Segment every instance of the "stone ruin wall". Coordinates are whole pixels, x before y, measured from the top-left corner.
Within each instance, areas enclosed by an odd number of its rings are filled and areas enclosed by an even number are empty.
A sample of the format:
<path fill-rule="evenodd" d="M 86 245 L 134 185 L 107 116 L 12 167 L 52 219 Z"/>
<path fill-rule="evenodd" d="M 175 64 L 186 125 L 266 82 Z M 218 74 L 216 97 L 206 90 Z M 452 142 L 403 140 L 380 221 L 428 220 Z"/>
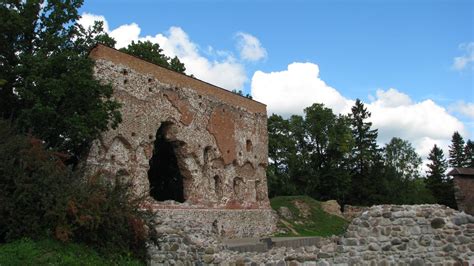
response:
<path fill-rule="evenodd" d="M 164 219 L 157 229 L 160 241 L 157 245 L 149 247 L 150 265 L 267 265 L 271 266 L 306 265 L 322 266 L 333 265 L 411 265 L 415 266 L 430 265 L 434 266 L 451 265 L 474 265 L 474 217 L 441 205 L 377 205 L 368 208 L 354 218 L 343 235 L 316 239 L 311 245 L 297 246 L 276 246 L 264 252 L 240 252 L 227 249 L 226 245 L 220 242 L 215 231 L 199 227 L 194 221 L 176 224 L 174 220 Z"/>
<path fill-rule="evenodd" d="M 117 129 L 106 132 L 94 142 L 86 162 L 88 169 L 92 171 L 104 170 L 117 175 L 132 178 L 138 193 L 149 191 L 148 171 L 150 166 L 149 161 L 153 153 L 153 147 L 158 128 L 166 123 L 166 139 L 178 144 L 175 148 L 179 169 L 183 177 L 185 204 L 171 204 L 160 208 L 174 208 L 261 209 L 268 219 L 262 222 L 271 223 L 273 218 L 269 205 L 266 175 L 267 159 L 267 118 L 265 105 L 198 80 L 166 69 L 104 46 L 98 45 L 90 52 L 90 57 L 95 60 L 95 76 L 105 83 L 110 83 L 114 90 L 114 98 L 122 103 L 121 113 L 123 121 Z"/>

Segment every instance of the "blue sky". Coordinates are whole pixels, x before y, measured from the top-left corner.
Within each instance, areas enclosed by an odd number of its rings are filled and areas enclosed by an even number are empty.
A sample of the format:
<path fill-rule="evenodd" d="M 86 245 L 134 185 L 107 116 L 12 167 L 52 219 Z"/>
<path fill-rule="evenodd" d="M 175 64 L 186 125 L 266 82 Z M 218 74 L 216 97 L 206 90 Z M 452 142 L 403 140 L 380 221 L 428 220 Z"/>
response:
<path fill-rule="evenodd" d="M 409 0 L 393 1 L 351 1 L 347 0 L 295 1 L 198 1 L 116 1 L 108 0 L 86 1 L 80 12 L 107 20 L 108 31 L 112 32 L 124 24 L 130 26 L 114 33 L 117 38 L 147 38 L 161 44 L 167 54 L 185 57 L 189 70 L 199 78 L 229 89 L 242 89 L 268 105 L 269 111 L 285 115 L 302 112 L 306 100 L 297 97 L 300 93 L 317 102 L 322 102 L 343 113 L 354 99 L 359 98 L 366 102 L 374 115 L 374 122 L 381 130 L 381 144 L 396 134 L 412 141 L 422 155 L 435 143 L 446 147 L 453 131 L 458 130 L 467 138 L 474 138 L 474 1 Z M 279 108 L 281 98 L 292 102 L 285 110 Z M 199 69 L 203 60 L 207 60 L 209 73 Z M 427 129 L 420 130 L 427 118 L 430 122 Z M 444 133 L 437 132 L 436 125 L 444 129 Z M 246 57 L 242 52 L 244 47 L 249 49 Z M 214 67 L 220 76 L 210 73 Z M 404 117 L 413 117 L 408 122 Z"/>

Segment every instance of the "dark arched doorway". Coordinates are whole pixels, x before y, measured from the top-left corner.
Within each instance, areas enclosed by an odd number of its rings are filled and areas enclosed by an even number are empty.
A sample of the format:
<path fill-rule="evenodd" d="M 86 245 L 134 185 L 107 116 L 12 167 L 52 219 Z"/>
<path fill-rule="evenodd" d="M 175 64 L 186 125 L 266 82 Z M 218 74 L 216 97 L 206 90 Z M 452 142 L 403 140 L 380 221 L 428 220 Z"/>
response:
<path fill-rule="evenodd" d="M 150 168 L 148 172 L 148 176 L 150 185 L 150 196 L 159 201 L 172 200 L 180 202 L 184 202 L 183 183 L 183 177 L 180 172 L 175 151 L 179 143 L 169 139 L 169 132 L 173 124 L 168 122 L 161 125 L 157 132 L 156 139 L 154 143 L 153 155 L 149 162 L 150 164 Z"/>

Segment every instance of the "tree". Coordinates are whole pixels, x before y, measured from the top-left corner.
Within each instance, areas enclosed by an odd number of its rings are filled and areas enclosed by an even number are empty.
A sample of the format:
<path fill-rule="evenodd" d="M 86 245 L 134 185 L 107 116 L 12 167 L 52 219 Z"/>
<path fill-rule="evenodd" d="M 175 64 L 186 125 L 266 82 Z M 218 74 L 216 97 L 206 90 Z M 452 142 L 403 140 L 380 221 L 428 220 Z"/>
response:
<path fill-rule="evenodd" d="M 351 120 L 352 133 L 354 138 L 353 157 L 353 161 L 355 168 L 356 174 L 365 174 L 373 163 L 378 151 L 376 140 L 378 135 L 378 129 L 371 129 L 372 123 L 366 121 L 372 115 L 367 110 L 363 103 L 358 98 L 351 110 L 352 112 L 350 116 Z"/>
<path fill-rule="evenodd" d="M 184 63 L 183 63 L 179 60 L 177 56 L 176 56 L 170 60 L 169 65 L 170 63 L 170 68 L 175 71 L 181 73 L 185 73 L 186 69 Z"/>
<path fill-rule="evenodd" d="M 421 157 L 417 154 L 410 142 L 395 137 L 383 148 L 383 165 L 378 167 L 383 170 L 379 175 L 383 176 L 384 187 L 376 192 L 382 190 L 384 194 L 380 198 L 384 203 L 401 204 L 410 204 L 433 203 L 434 199 L 430 191 L 426 188 L 424 179 L 420 177 L 420 168 L 422 161 Z"/>
<path fill-rule="evenodd" d="M 93 77 L 93 62 L 87 56 L 89 49 L 99 40 L 107 39 L 99 24 L 87 31 L 77 24 L 78 10 L 82 4 L 82 0 L 56 1 L 28 0 L 30 1 L 1 1 L 0 6 L 0 79 L 4 81 L 0 88 L 0 116 L 16 123 L 20 132 L 28 132 L 44 141 L 47 148 L 52 148 L 78 157 L 88 150 L 90 143 L 109 127 L 116 127 L 120 121 L 119 104 L 111 98 L 112 94 L 112 87 L 102 84 Z"/>
<path fill-rule="evenodd" d="M 312 172 L 311 181 L 313 184 L 309 187 L 314 195 L 321 199 L 335 199 L 342 203 L 346 201 L 346 197 L 349 191 L 350 183 L 350 172 L 348 168 L 348 155 L 351 150 L 353 141 L 351 133 L 349 121 L 346 116 L 336 116 L 331 109 L 327 108 L 322 104 L 315 104 L 305 109 L 305 119 L 304 123 L 305 135 L 305 140 L 307 147 L 310 160 L 308 163 Z"/>
<path fill-rule="evenodd" d="M 232 92 L 239 95 L 247 98 L 252 99 L 253 97 L 249 94 L 248 93 L 244 95 L 243 91 L 241 90 L 234 90 L 236 89 L 232 90 Z"/>
<path fill-rule="evenodd" d="M 362 204 L 372 204 L 368 200 L 371 195 L 377 193 L 375 185 L 379 184 L 371 177 L 380 178 L 382 177 L 378 174 L 372 173 L 371 170 L 381 170 L 373 167 L 375 165 L 379 165 L 379 160 L 381 159 L 376 141 L 378 134 L 377 129 L 371 129 L 372 123 L 367 121 L 371 115 L 361 101 L 357 99 L 354 106 L 351 109 L 352 112 L 350 116 L 351 122 L 352 133 L 354 141 L 354 145 L 352 151 L 352 190 L 351 194 L 353 203 Z"/>
<path fill-rule="evenodd" d="M 140 41 L 136 42 L 132 41 L 133 42 L 126 47 L 119 50 L 121 51 L 140 58 L 149 62 L 184 74 L 186 69 L 184 65 L 176 56 L 171 59 L 167 56 L 163 54 L 163 51 L 159 45 L 159 44 L 148 41 Z"/>
<path fill-rule="evenodd" d="M 416 152 L 410 142 L 394 137 L 385 147 L 383 151 L 384 161 L 387 166 L 391 167 L 399 174 L 401 178 L 405 179 L 413 179 L 419 177 L 419 169 L 423 159 L 419 156 Z"/>
<path fill-rule="evenodd" d="M 427 188 L 431 190 L 433 195 L 438 203 L 446 205 L 455 209 L 456 205 L 454 197 L 454 192 L 452 180 L 447 178 L 445 174 L 448 164 L 445 159 L 443 151 L 435 144 L 433 148 L 430 152 L 428 159 L 431 162 L 426 166 L 428 166 L 427 177 Z"/>
<path fill-rule="evenodd" d="M 464 150 L 465 158 L 465 162 L 464 167 L 469 167 L 474 168 L 474 142 L 470 140 L 469 139 L 466 143 Z"/>
<path fill-rule="evenodd" d="M 294 155 L 296 152 L 295 148 L 296 146 L 291 136 L 289 122 L 278 115 L 273 114 L 268 118 L 269 152 L 269 165 L 267 169 L 269 192 L 270 197 L 278 195 L 289 195 L 296 194 L 295 184 L 291 180 L 289 168 L 293 166 Z"/>
<path fill-rule="evenodd" d="M 465 158 L 464 141 L 461 135 L 456 131 L 452 136 L 451 144 L 449 147 L 449 165 L 452 167 L 463 167 L 465 164 Z"/>

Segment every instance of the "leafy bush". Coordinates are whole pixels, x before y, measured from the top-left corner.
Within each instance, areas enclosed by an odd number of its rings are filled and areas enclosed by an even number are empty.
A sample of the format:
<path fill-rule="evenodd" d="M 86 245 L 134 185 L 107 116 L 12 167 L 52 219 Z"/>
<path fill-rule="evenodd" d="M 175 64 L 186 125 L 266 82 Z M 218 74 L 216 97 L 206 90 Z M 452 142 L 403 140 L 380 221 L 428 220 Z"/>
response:
<path fill-rule="evenodd" d="M 145 221 L 150 213 L 141 210 L 140 206 L 142 199 L 133 195 L 130 183 L 104 174 L 99 174 L 83 178 L 79 172 L 74 172 L 64 165 L 60 159 L 60 154 L 45 150 L 41 141 L 35 138 L 16 135 L 7 122 L 0 120 L 0 242 L 11 241 L 24 237 L 39 239 L 46 237 L 53 237 L 63 242 L 83 243 L 95 248 L 104 253 L 113 252 L 133 253 L 136 257 L 145 258 L 145 242 L 147 238 L 147 226 Z"/>

